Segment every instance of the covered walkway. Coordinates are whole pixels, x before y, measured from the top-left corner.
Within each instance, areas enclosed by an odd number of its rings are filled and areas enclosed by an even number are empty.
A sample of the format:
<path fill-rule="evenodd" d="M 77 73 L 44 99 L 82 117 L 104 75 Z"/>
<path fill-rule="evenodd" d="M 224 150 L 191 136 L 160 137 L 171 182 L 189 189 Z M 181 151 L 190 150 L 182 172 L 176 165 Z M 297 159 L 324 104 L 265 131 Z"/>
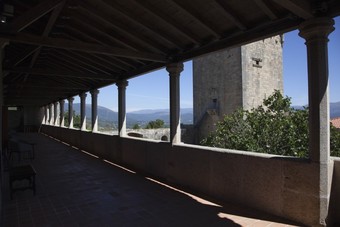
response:
<path fill-rule="evenodd" d="M 15 192 L 13 200 L 10 200 L 7 180 L 5 184 L 4 199 L 3 222 L 1 226 L 9 227 L 24 226 L 114 226 L 288 226 L 293 223 L 253 210 L 244 208 L 234 205 L 211 200 L 188 193 L 111 163 L 101 160 L 82 151 L 42 134 L 29 133 L 20 135 L 31 141 L 36 142 L 36 157 L 32 164 L 37 172 L 37 193 L 34 197 L 31 190 Z M 7 173 L 5 173 L 5 181 L 8 178 Z"/>

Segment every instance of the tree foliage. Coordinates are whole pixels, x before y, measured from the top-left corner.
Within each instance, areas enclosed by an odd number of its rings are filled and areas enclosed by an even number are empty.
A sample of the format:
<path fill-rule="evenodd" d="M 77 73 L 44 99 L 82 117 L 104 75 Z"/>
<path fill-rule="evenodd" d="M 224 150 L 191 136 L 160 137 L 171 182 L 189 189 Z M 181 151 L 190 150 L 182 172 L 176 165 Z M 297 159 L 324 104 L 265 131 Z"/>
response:
<path fill-rule="evenodd" d="M 271 96 L 264 100 L 262 105 L 249 111 L 245 110 L 236 110 L 233 114 L 225 116 L 223 121 L 217 123 L 217 130 L 200 143 L 203 145 L 224 148 L 282 155 L 301 157 L 308 157 L 308 107 L 301 110 L 291 108 L 291 102 L 289 97 L 283 97 L 280 91 L 276 90 Z M 331 156 L 340 155 L 340 133 L 331 125 Z"/>
<path fill-rule="evenodd" d="M 80 115 L 78 115 L 74 112 L 76 111 L 73 111 L 73 127 L 76 128 L 80 128 L 81 124 L 81 119 Z M 69 112 L 67 111 L 65 112 L 64 113 L 64 117 L 65 125 L 68 126 L 69 124 Z"/>
<path fill-rule="evenodd" d="M 153 121 L 148 122 L 148 123 L 145 128 L 148 129 L 152 129 L 163 128 L 164 126 L 164 121 L 160 119 L 155 119 L 157 120 Z"/>

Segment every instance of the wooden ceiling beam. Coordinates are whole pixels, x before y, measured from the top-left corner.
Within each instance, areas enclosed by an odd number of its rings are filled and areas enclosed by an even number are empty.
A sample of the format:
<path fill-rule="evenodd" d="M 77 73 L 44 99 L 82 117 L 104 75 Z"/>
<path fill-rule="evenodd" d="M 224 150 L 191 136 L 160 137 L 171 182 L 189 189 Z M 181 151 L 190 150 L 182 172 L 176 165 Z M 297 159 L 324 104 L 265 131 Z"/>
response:
<path fill-rule="evenodd" d="M 5 71 L 8 71 L 14 73 L 19 73 L 32 74 L 44 76 L 51 76 L 62 77 L 79 78 L 90 79 L 103 80 L 116 81 L 117 77 L 115 75 L 97 74 L 92 74 L 88 73 L 84 74 L 78 74 L 74 72 L 60 71 L 54 71 L 47 69 L 34 69 L 21 67 L 18 67 L 10 69 L 5 69 Z"/>
<path fill-rule="evenodd" d="M 246 24 L 245 26 L 238 17 L 232 13 L 232 10 L 230 10 L 230 6 L 226 5 L 226 1 L 216 0 L 215 0 L 215 4 L 216 2 L 220 8 L 221 7 L 223 10 L 225 17 L 234 24 L 241 30 L 243 31 L 247 30 Z"/>
<path fill-rule="evenodd" d="M 173 5 L 174 4 L 183 11 L 187 14 L 188 14 L 199 24 L 207 30 L 212 35 L 216 38 L 220 38 L 220 35 L 212 28 L 210 24 L 207 24 L 206 20 L 201 17 L 198 13 L 193 11 L 192 9 L 188 7 L 183 4 L 182 0 L 172 0 Z"/>
<path fill-rule="evenodd" d="M 166 42 L 171 44 L 175 47 L 180 50 L 184 49 L 183 47 L 179 45 L 179 40 L 177 40 L 161 31 L 155 27 L 155 26 L 148 23 L 143 23 L 139 17 L 134 14 L 129 12 L 119 5 L 115 4 L 111 1 L 107 0 L 101 0 L 110 6 L 113 10 L 119 13 L 140 27 L 142 27 L 153 33 L 158 37 Z"/>
<path fill-rule="evenodd" d="M 151 4 L 145 1 L 135 1 L 136 5 L 137 4 L 149 13 L 160 19 L 178 31 L 181 35 L 185 37 L 195 44 L 197 45 L 201 43 L 201 40 L 198 39 L 197 35 L 196 35 L 191 32 L 186 28 L 182 27 L 182 25 L 175 21 L 170 17 L 161 12 L 157 9 Z"/>
<path fill-rule="evenodd" d="M 307 0 L 298 0 L 300 1 L 292 0 L 271 0 L 274 2 L 284 8 L 288 10 L 297 16 L 306 20 L 313 17 L 313 15 L 311 7 L 311 1 Z"/>
<path fill-rule="evenodd" d="M 59 3 L 57 7 L 53 10 L 51 15 L 45 28 L 43 32 L 42 37 L 48 37 L 48 36 L 54 25 L 63 8 L 65 4 L 66 0 L 63 0 L 63 1 Z M 30 67 L 33 67 L 39 55 L 41 50 L 41 46 L 39 46 L 39 47 L 35 53 L 34 54 L 32 58 L 30 63 Z"/>
<path fill-rule="evenodd" d="M 5 36 L 1 35 L 2 38 L 6 39 L 11 42 L 21 43 L 42 46 L 51 47 L 61 49 L 74 50 L 82 52 L 94 53 L 98 54 L 136 59 L 140 59 L 150 61 L 161 62 L 165 63 L 167 60 L 166 56 L 158 54 L 150 53 L 140 52 L 119 48 L 112 47 L 107 45 L 101 45 L 89 43 L 81 42 L 77 42 L 69 40 L 57 38 L 42 37 L 26 34 L 19 34 L 14 36 Z"/>
<path fill-rule="evenodd" d="M 111 14 L 107 14 L 103 11 L 99 11 L 96 6 L 90 6 L 82 1 L 79 1 L 80 10 L 78 11 L 85 11 L 83 12 L 87 14 L 92 16 L 91 17 L 114 28 L 115 32 L 122 34 L 125 37 L 135 42 L 140 43 L 142 46 L 152 50 L 152 52 L 165 53 L 168 51 L 166 47 L 162 45 L 143 36 L 139 33 L 134 32 L 128 29 L 126 25 L 116 20 Z"/>
<path fill-rule="evenodd" d="M 275 20 L 279 18 L 278 17 L 275 13 L 264 1 L 265 0 L 254 0 L 254 1 L 259 7 L 271 20 Z"/>
<path fill-rule="evenodd" d="M 10 25 L 10 31 L 13 32 L 19 32 L 21 31 L 40 18 L 48 13 L 52 10 L 56 8 L 63 1 L 61 0 L 45 0 L 47 1 L 43 1 L 39 4 L 23 14 L 16 18 L 14 20 Z"/>
<path fill-rule="evenodd" d="M 16 56 L 16 58 L 11 61 L 13 66 L 16 66 L 26 59 L 26 58 L 30 56 L 36 51 L 40 48 L 36 46 L 30 46 L 25 49 L 24 49 L 20 55 Z"/>
<path fill-rule="evenodd" d="M 54 50 L 53 51 L 51 54 L 57 54 L 63 58 L 68 61 L 89 72 L 89 73 L 93 73 L 95 74 L 99 73 L 109 75 L 111 74 L 105 71 L 101 70 L 101 69 L 88 64 L 78 57 L 74 57 L 69 51 L 62 50 L 64 51 Z"/>

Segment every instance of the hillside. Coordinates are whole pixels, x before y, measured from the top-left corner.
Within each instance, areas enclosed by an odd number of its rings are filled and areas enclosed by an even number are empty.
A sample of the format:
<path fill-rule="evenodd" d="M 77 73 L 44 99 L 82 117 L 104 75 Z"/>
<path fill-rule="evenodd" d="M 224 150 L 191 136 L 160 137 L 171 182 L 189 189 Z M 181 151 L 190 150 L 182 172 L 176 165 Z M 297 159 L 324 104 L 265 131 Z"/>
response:
<path fill-rule="evenodd" d="M 146 125 L 150 121 L 154 121 L 152 120 L 160 119 L 164 121 L 166 125 L 169 125 L 169 109 L 146 109 L 144 110 L 135 111 L 127 113 L 127 127 L 131 127 L 136 124 L 138 124 L 142 126 Z M 98 106 L 98 116 L 100 125 L 108 124 L 112 125 L 117 125 L 118 119 L 118 113 L 107 108 L 106 107 Z M 181 111 L 181 123 L 186 124 L 193 124 L 193 108 L 182 108 Z M 336 102 L 334 103 L 330 103 L 330 118 L 340 117 L 340 102 Z M 91 105 L 87 103 L 86 107 L 86 111 L 89 122 L 91 118 Z M 73 107 L 76 114 L 79 115 L 80 113 L 80 103 L 75 103 Z M 297 109 L 302 109 L 302 106 L 293 106 Z M 65 111 L 68 111 L 68 106 L 69 105 L 65 104 Z"/>

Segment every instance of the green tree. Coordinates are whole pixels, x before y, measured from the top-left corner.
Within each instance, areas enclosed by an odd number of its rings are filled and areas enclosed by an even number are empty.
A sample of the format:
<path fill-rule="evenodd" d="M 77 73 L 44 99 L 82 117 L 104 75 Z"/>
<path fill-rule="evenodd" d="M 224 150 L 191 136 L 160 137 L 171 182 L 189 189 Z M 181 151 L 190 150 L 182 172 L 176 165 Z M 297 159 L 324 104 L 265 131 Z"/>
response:
<path fill-rule="evenodd" d="M 81 120 L 80 115 L 78 115 L 74 112 L 76 111 L 73 111 L 73 124 L 74 128 L 80 128 L 81 124 Z M 69 124 L 69 112 L 67 111 L 65 112 L 64 113 L 64 117 L 65 125 L 68 126 Z"/>
<path fill-rule="evenodd" d="M 133 129 L 140 129 L 141 128 L 139 124 L 137 124 L 137 123 L 133 125 Z"/>
<path fill-rule="evenodd" d="M 145 128 L 148 129 L 152 129 L 163 128 L 164 126 L 164 121 L 160 119 L 155 119 L 157 120 L 153 121 L 148 122 L 148 123 Z"/>
<path fill-rule="evenodd" d="M 300 157 L 307 157 L 308 145 L 308 108 L 297 110 L 290 107 L 291 102 L 289 97 L 283 97 L 281 93 L 276 90 L 271 96 L 264 100 L 262 105 L 249 111 L 245 110 L 236 110 L 233 114 L 225 116 L 223 121 L 217 123 L 217 130 L 200 143 L 203 145 L 224 148 L 258 152 L 263 153 L 267 153 Z M 331 125 L 331 156 L 340 155 L 340 132 L 335 130 Z"/>

